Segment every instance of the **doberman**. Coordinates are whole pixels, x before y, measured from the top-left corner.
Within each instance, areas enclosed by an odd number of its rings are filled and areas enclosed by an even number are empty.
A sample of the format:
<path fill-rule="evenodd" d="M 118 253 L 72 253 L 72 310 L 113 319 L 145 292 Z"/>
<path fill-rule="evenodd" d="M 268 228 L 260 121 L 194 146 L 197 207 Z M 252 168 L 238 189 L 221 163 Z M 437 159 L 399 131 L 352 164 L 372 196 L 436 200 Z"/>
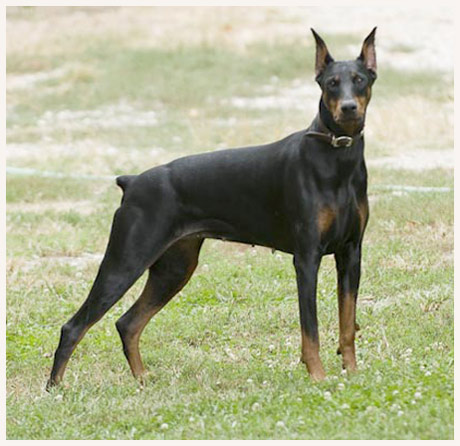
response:
<path fill-rule="evenodd" d="M 322 91 L 318 113 L 310 126 L 279 141 L 266 145 L 219 151 L 184 157 L 135 175 L 117 177 L 117 184 L 124 190 L 121 204 L 115 213 L 107 248 L 89 295 L 75 315 L 63 326 L 47 388 L 60 382 L 71 354 L 85 334 L 125 293 L 145 271 L 149 270 L 147 282 L 141 296 L 116 324 L 133 376 L 140 378 L 144 371 L 139 349 L 139 338 L 148 321 L 185 286 L 197 266 L 200 249 L 205 238 L 220 239 L 267 247 L 292 254 L 297 278 L 302 341 L 301 357 L 314 381 L 326 378 L 320 358 L 316 300 L 317 276 L 322 256 L 334 253 L 338 278 L 339 346 L 344 368 L 351 372 L 356 369 L 355 348 L 356 304 L 360 275 L 362 238 L 368 220 L 367 173 L 364 158 L 363 133 L 366 109 L 371 97 L 371 88 L 376 78 L 375 27 L 363 43 L 360 55 L 352 61 L 334 61 L 321 37 L 312 29 L 316 44 L 316 80 Z"/>

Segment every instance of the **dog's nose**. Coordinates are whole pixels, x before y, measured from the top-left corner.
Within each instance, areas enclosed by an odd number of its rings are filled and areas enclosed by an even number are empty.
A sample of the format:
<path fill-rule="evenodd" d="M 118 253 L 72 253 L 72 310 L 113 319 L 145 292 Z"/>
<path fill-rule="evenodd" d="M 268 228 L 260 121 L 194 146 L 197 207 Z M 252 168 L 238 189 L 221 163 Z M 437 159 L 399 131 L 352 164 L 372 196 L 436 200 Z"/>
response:
<path fill-rule="evenodd" d="M 357 108 L 357 103 L 353 100 L 346 100 L 341 103 L 341 109 L 343 113 L 348 113 L 355 112 Z"/>

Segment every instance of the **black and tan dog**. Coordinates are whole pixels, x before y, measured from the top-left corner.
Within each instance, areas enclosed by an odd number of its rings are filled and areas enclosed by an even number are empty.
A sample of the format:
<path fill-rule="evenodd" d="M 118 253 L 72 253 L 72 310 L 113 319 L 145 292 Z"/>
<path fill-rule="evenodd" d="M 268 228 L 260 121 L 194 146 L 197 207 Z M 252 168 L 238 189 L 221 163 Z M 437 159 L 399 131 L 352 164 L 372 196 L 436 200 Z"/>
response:
<path fill-rule="evenodd" d="M 148 268 L 149 274 L 145 288 L 138 300 L 116 323 L 133 376 L 140 377 L 144 371 L 138 345 L 141 333 L 148 322 L 190 279 L 197 265 L 200 249 L 205 238 L 222 239 L 267 247 L 293 254 L 297 279 L 302 339 L 301 357 L 313 379 L 324 379 L 325 373 L 320 359 L 316 299 L 317 275 L 322 255 L 335 254 L 338 278 L 339 348 L 345 369 L 356 370 L 355 347 L 355 311 L 360 275 L 361 245 L 368 218 L 367 175 L 364 157 L 363 133 L 366 109 L 371 96 L 371 87 L 376 78 L 375 28 L 364 41 L 360 55 L 356 60 L 335 62 L 323 41 L 313 30 L 316 43 L 316 79 L 322 91 L 318 114 L 308 128 L 269 145 L 219 151 L 185 157 L 136 175 L 118 177 L 117 182 L 124 191 L 121 205 L 115 213 L 108 246 L 89 296 L 78 311 L 62 328 L 60 341 L 55 356 L 48 387 L 60 383 L 70 356 L 87 331 L 114 305 Z"/>

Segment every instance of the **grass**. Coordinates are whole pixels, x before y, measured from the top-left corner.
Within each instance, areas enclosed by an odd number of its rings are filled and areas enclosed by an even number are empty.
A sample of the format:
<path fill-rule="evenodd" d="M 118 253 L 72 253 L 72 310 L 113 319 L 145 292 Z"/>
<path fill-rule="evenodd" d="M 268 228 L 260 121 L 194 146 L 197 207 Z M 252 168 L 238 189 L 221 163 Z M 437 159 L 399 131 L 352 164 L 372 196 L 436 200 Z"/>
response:
<path fill-rule="evenodd" d="M 63 385 L 46 394 L 44 390 L 61 326 L 77 310 L 89 291 L 107 241 L 112 215 L 121 197 L 118 187 L 106 180 L 7 175 L 7 402 L 6 425 L 8 439 L 453 439 L 453 192 L 393 193 L 377 187 L 386 184 L 453 188 L 453 169 L 427 168 L 422 172 L 369 165 L 371 217 L 365 239 L 362 280 L 358 309 L 359 334 L 357 339 L 358 375 L 342 374 L 337 350 L 338 336 L 335 267 L 332 257 L 322 259 L 318 295 L 321 354 L 329 379 L 313 385 L 300 361 L 300 333 L 294 270 L 290 256 L 260 248 L 207 240 L 192 282 L 146 327 L 140 346 L 149 373 L 142 388 L 131 377 L 114 324 L 141 292 L 145 277 L 88 333 L 72 356 Z M 26 19 L 37 32 L 21 47 L 10 41 L 7 63 L 9 77 L 66 67 L 61 75 L 7 91 L 8 111 L 7 140 L 18 152 L 8 154 L 9 165 L 74 174 L 113 175 L 138 171 L 180 155 L 223 146 L 238 146 L 273 140 L 308 124 L 309 117 L 295 110 L 236 108 L 228 100 L 237 95 L 249 100 L 283 91 L 301 83 L 313 86 L 311 67 L 314 52 L 297 37 L 268 42 L 261 40 L 233 48 L 221 34 L 221 15 L 207 22 L 214 41 L 187 42 L 184 37 L 158 36 L 164 47 L 151 40 L 139 44 L 148 34 L 148 26 L 122 28 L 119 35 L 102 26 L 88 33 L 96 39 L 79 39 L 81 22 L 68 29 L 65 9 L 53 13 L 54 24 L 60 32 L 39 33 L 48 16 L 30 7 L 9 15 L 12 36 Z M 416 150 L 446 149 L 453 145 L 447 119 L 452 97 L 450 81 L 436 73 L 406 72 L 381 67 L 370 112 L 366 150 L 369 159 Z M 156 111 L 153 125 L 107 125 L 105 121 L 57 120 L 59 111 L 124 110 L 120 104 L 129 104 L 128 116 Z M 350 44 L 358 48 L 362 35 L 325 35 L 334 54 L 346 53 Z M 442 129 L 439 141 L 431 141 L 421 129 L 434 124 Z M 124 14 L 133 19 L 133 12 L 111 9 L 93 14 Z M 265 27 L 282 19 L 276 14 L 267 12 Z M 429 123 L 422 110 L 431 109 Z"/>
<path fill-rule="evenodd" d="M 335 353 L 338 332 L 333 262 L 327 257 L 322 264 L 319 292 L 319 318 L 321 326 L 322 356 L 330 378 L 326 383 L 312 385 L 299 361 L 299 337 L 295 281 L 290 256 L 208 241 L 201 256 L 200 268 L 189 285 L 147 328 L 141 345 L 150 374 L 143 390 L 131 379 L 113 323 L 130 305 L 140 290 L 140 284 L 86 337 L 74 354 L 64 385 L 48 395 L 42 391 L 61 324 L 74 312 L 88 291 L 98 262 L 77 265 L 56 263 L 55 256 L 77 254 L 58 251 L 41 254 L 40 261 L 18 259 L 10 264 L 8 319 L 8 435 L 12 438 L 451 438 L 453 423 L 452 381 L 453 351 L 452 265 L 449 256 L 452 236 L 440 233 L 437 215 L 443 215 L 443 225 L 452 225 L 451 196 L 441 196 L 431 214 L 424 212 L 425 196 L 382 197 L 373 208 L 364 257 L 364 272 L 358 318 L 362 328 L 357 343 L 360 374 L 350 377 L 340 374 L 340 360 Z M 68 213 L 43 214 L 29 221 L 37 245 L 33 252 L 53 245 L 41 232 L 52 221 L 60 221 L 64 250 L 72 244 L 69 233 L 87 234 L 92 224 L 95 245 L 86 240 L 78 251 L 102 250 L 108 216 L 83 218 L 74 228 Z M 84 407 L 85 419 L 80 418 Z"/>

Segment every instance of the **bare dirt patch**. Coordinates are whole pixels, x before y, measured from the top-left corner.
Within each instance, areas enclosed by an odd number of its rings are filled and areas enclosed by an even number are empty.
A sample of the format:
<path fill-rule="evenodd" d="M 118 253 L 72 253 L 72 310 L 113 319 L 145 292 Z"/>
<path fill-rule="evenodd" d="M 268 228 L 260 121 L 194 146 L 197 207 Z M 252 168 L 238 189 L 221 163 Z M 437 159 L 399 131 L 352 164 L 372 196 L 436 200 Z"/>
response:
<path fill-rule="evenodd" d="M 367 163 L 369 166 L 390 168 L 393 169 L 400 169 L 420 171 L 422 170 L 439 168 L 448 169 L 454 169 L 454 151 L 449 149 L 445 150 L 420 150 L 405 152 L 403 151 L 397 155 L 385 157 L 376 158 L 368 160 Z"/>
<path fill-rule="evenodd" d="M 47 71 L 39 71 L 34 73 L 18 74 L 13 75 L 11 74 L 6 76 L 6 86 L 7 90 L 18 90 L 32 88 L 38 84 L 45 81 L 57 79 L 61 78 L 66 72 L 66 68 L 58 68 L 58 69 Z"/>
<path fill-rule="evenodd" d="M 282 88 L 276 87 L 276 82 L 261 87 L 260 91 L 261 95 L 253 97 L 239 97 L 235 96 L 228 100 L 223 100 L 223 104 L 229 104 L 236 108 L 243 109 L 251 109 L 264 110 L 269 109 L 280 110 L 300 110 L 313 116 L 318 107 L 318 99 L 320 95 L 320 91 L 319 87 L 308 79 L 295 79 L 290 87 Z"/>
<path fill-rule="evenodd" d="M 7 203 L 7 212 L 24 212 L 41 213 L 49 211 L 62 212 L 76 212 L 83 215 L 88 215 L 97 210 L 97 206 L 94 202 L 87 200 L 83 200 L 81 201 L 57 201 L 33 203 L 28 203 L 24 202 L 18 203 Z"/>
<path fill-rule="evenodd" d="M 11 143 L 7 145 L 6 156 L 7 163 L 11 166 L 40 164 L 45 165 L 56 162 L 59 167 L 44 169 L 26 169 L 22 172 L 18 169 L 18 173 L 51 176 L 60 176 L 64 175 L 86 178 L 92 176 L 110 179 L 116 166 L 131 166 L 139 164 L 149 167 L 165 163 L 179 156 L 178 152 L 169 152 L 160 147 L 153 147 L 140 149 L 129 147 L 118 147 L 90 139 L 84 139 L 76 140 L 72 143 L 62 144 L 48 143 L 45 136 L 44 140 L 36 143 Z M 71 158 L 71 163 L 66 164 L 61 161 L 66 158 Z M 10 167 L 13 174 L 14 167 Z"/>
<path fill-rule="evenodd" d="M 100 263 L 103 257 L 103 253 L 92 254 L 94 253 L 83 253 L 78 256 L 46 256 L 42 257 L 36 256 L 29 259 L 19 257 L 13 258 L 7 260 L 7 269 L 10 281 L 12 279 L 14 274 L 19 271 L 24 272 L 43 267 L 44 263 L 51 263 L 57 266 L 68 265 L 78 270 L 83 269 L 89 264 L 94 263 Z"/>
<path fill-rule="evenodd" d="M 47 110 L 37 122 L 39 128 L 58 127 L 65 131 L 92 128 L 104 128 L 137 127 L 146 127 L 158 125 L 158 112 L 154 110 L 138 110 L 133 105 L 126 102 L 120 102 L 120 103 L 102 107 L 92 110 L 63 110 L 55 111 Z"/>

